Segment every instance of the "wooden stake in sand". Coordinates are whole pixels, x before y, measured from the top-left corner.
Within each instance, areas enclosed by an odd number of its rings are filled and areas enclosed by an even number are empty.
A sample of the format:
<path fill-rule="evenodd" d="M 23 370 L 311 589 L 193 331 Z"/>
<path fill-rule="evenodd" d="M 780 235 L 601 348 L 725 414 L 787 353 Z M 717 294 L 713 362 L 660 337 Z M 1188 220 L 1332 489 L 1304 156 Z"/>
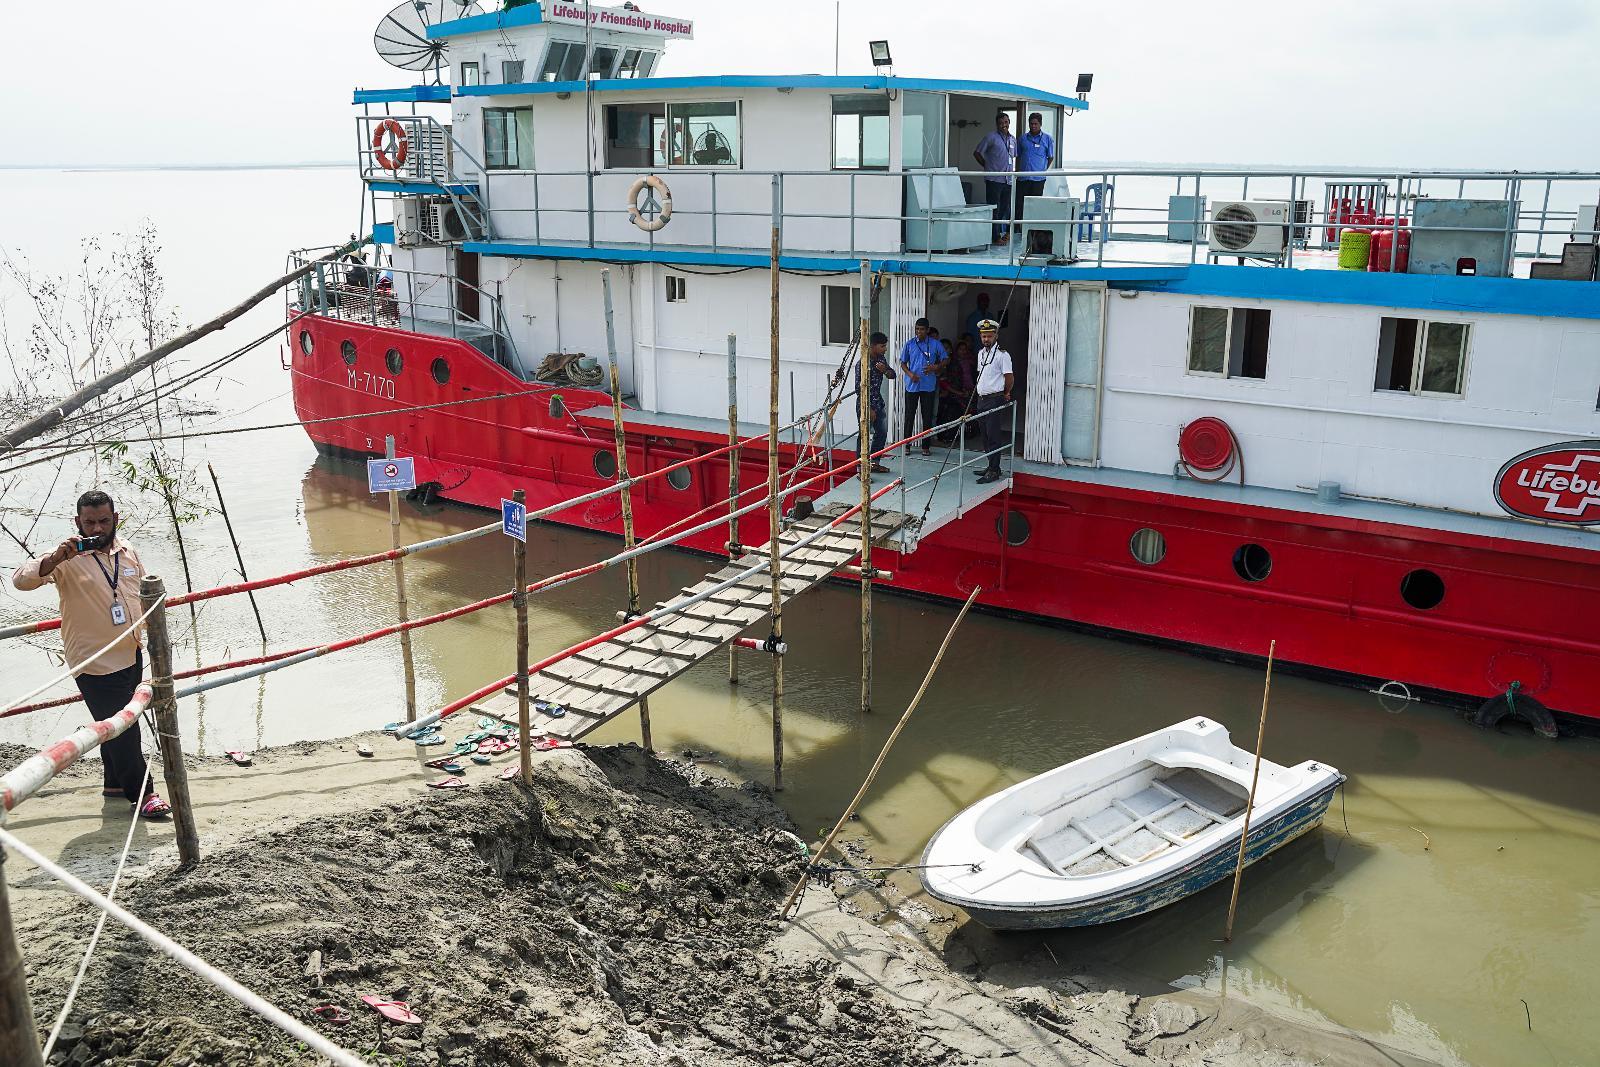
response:
<path fill-rule="evenodd" d="M 3 870 L 5 857 L 0 851 L 0 1063 L 22 1067 L 42 1067 L 41 1048 L 27 988 L 25 966 L 12 922 Z"/>
<path fill-rule="evenodd" d="M 870 340 L 871 288 L 870 260 L 862 260 L 860 264 L 861 289 L 858 357 L 859 361 L 859 425 L 858 474 L 862 496 L 861 523 L 861 601 L 860 608 L 861 652 L 860 711 L 865 714 L 871 710 L 872 692 L 872 558 L 871 467 L 879 461 L 871 457 L 870 436 L 870 400 L 871 348 Z"/>
<path fill-rule="evenodd" d="M 779 451 L 778 432 L 780 393 L 780 329 L 779 310 L 781 230 L 781 185 L 779 176 L 773 176 L 773 219 L 771 233 L 770 287 L 770 356 L 768 458 L 770 611 L 771 621 L 773 676 L 772 709 L 774 791 L 783 790 L 783 760 L 782 707 L 784 687 L 784 660 L 782 652 L 782 630 L 781 500 L 778 489 Z"/>
<path fill-rule="evenodd" d="M 245 583 L 249 582 L 239 543 L 235 534 L 220 487 L 219 481 L 212 466 L 208 461 L 207 467 L 217 498 L 220 512 L 223 518 L 238 564 L 241 578 Z M 255 617 L 264 647 L 267 642 L 264 625 L 253 590 L 247 590 L 247 595 Z"/>
<path fill-rule="evenodd" d="M 1275 639 L 1270 643 L 1267 663 L 1252 781 L 1246 808 L 1223 942 L 1230 942 L 1240 891 L 1250 824 L 1258 784 L 1275 649 Z"/>
<path fill-rule="evenodd" d="M 528 672 L 529 636 L 527 603 L 526 546 L 525 538 L 513 538 L 514 558 L 514 584 L 513 602 L 516 614 L 516 680 L 519 732 L 520 771 L 523 784 L 531 786 L 531 757 L 529 676 Z M 513 500 L 519 504 L 525 504 L 525 491 L 519 488 L 513 491 Z"/>
<path fill-rule="evenodd" d="M 148 575 L 141 580 L 140 593 L 144 610 L 155 606 L 145 623 L 150 664 L 153 695 L 150 705 L 156 724 L 157 738 L 161 754 L 164 784 L 171 806 L 181 867 L 192 867 L 200 861 L 197 829 L 188 784 L 178 725 L 172 675 L 172 656 L 167 624 L 164 583 L 160 577 Z"/>
<path fill-rule="evenodd" d="M 729 333 L 728 338 L 728 410 L 729 458 L 729 523 L 727 549 L 731 560 L 741 554 L 742 548 L 739 543 L 738 503 L 741 451 L 738 447 L 737 400 L 737 335 Z M 738 642 L 729 642 L 729 681 L 732 686 L 738 684 Z"/>
<path fill-rule="evenodd" d="M 899 721 L 893 729 L 864 781 L 838 821 L 813 856 L 813 864 L 827 852 L 868 791 L 894 743 L 918 706 L 957 630 L 972 604 L 981 591 L 981 587 L 975 587 L 956 616 L 934 658 L 919 688 Z M 780 909 L 779 917 L 787 918 L 809 881 L 812 864 L 808 864 L 799 881 Z"/>

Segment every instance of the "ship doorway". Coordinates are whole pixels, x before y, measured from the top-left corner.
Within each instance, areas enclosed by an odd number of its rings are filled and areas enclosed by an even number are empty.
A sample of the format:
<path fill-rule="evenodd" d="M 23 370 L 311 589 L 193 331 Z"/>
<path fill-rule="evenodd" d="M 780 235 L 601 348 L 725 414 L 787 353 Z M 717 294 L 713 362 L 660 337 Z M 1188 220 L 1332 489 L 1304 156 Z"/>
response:
<path fill-rule="evenodd" d="M 1025 438 L 1026 426 L 1031 291 L 1026 283 L 1013 284 L 1008 281 L 940 281 L 930 279 L 927 284 L 926 317 L 942 338 L 950 340 L 952 350 L 958 350 L 961 341 L 966 340 L 971 346 L 975 359 L 979 353 L 977 323 L 987 316 L 1000 324 L 998 344 L 1011 356 L 1014 376 L 1013 391 L 1015 422 L 1013 448 Z M 939 413 L 941 423 L 962 414 L 963 402 L 942 386 Z M 959 387 L 965 379 L 953 361 L 947 372 L 947 381 Z M 977 446 L 981 437 L 976 430 L 968 428 L 969 446 Z M 1012 436 L 1012 423 L 1008 416 L 1006 434 Z"/>
<path fill-rule="evenodd" d="M 456 280 L 456 306 L 458 317 L 477 322 L 481 321 L 479 256 L 475 253 L 468 252 L 457 249 L 454 253 L 454 272 Z"/>

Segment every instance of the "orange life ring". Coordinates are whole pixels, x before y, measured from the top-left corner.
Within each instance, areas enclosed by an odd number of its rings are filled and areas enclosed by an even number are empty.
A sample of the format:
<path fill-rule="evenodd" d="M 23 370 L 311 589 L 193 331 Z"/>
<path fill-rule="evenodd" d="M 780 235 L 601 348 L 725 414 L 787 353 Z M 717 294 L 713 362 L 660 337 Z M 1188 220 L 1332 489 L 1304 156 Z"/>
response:
<path fill-rule="evenodd" d="M 375 126 L 372 141 L 372 147 L 376 161 L 383 168 L 392 171 L 398 171 L 404 164 L 408 155 L 408 138 L 404 128 L 395 118 L 386 118 Z M 389 146 L 386 142 L 386 134 L 393 137 L 392 158 Z"/>

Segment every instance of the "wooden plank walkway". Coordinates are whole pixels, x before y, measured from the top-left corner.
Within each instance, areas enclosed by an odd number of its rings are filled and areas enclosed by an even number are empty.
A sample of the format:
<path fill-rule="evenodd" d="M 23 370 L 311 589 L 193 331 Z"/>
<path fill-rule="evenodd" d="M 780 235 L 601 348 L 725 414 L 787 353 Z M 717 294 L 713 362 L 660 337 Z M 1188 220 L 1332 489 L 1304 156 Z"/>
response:
<path fill-rule="evenodd" d="M 762 570 L 703 601 L 562 660 L 529 677 L 531 699 L 563 707 L 566 713 L 558 718 L 530 707 L 530 727 L 536 732 L 573 740 L 582 738 L 718 650 L 770 613 L 770 575 Z M 781 564 L 783 602 L 815 587 L 859 556 L 861 533 L 859 517 L 840 524 L 836 530 L 797 550 L 791 547 L 849 509 L 842 502 L 822 509 L 809 518 L 793 524 L 779 536 L 786 554 Z M 685 596 L 697 594 L 767 559 L 766 546 L 753 549 L 681 593 Z M 471 706 L 468 711 L 513 723 L 517 721 L 515 687 Z M 872 523 L 875 540 L 888 538 L 907 520 L 903 514 L 873 510 Z"/>

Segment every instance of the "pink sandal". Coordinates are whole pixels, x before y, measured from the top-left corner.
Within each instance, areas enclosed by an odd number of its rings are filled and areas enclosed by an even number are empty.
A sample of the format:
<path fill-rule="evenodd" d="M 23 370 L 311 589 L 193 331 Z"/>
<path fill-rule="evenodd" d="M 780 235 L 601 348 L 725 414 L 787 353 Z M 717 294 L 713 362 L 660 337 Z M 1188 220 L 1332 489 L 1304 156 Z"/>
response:
<path fill-rule="evenodd" d="M 157 794 L 151 793 L 146 797 L 139 807 L 139 812 L 142 817 L 155 819 L 166 818 L 171 812 L 171 806 Z"/>
<path fill-rule="evenodd" d="M 422 1025 L 423 1020 L 409 1009 L 407 1002 L 391 1001 L 384 1001 L 373 995 L 363 995 L 359 999 L 386 1020 L 397 1025 Z"/>

